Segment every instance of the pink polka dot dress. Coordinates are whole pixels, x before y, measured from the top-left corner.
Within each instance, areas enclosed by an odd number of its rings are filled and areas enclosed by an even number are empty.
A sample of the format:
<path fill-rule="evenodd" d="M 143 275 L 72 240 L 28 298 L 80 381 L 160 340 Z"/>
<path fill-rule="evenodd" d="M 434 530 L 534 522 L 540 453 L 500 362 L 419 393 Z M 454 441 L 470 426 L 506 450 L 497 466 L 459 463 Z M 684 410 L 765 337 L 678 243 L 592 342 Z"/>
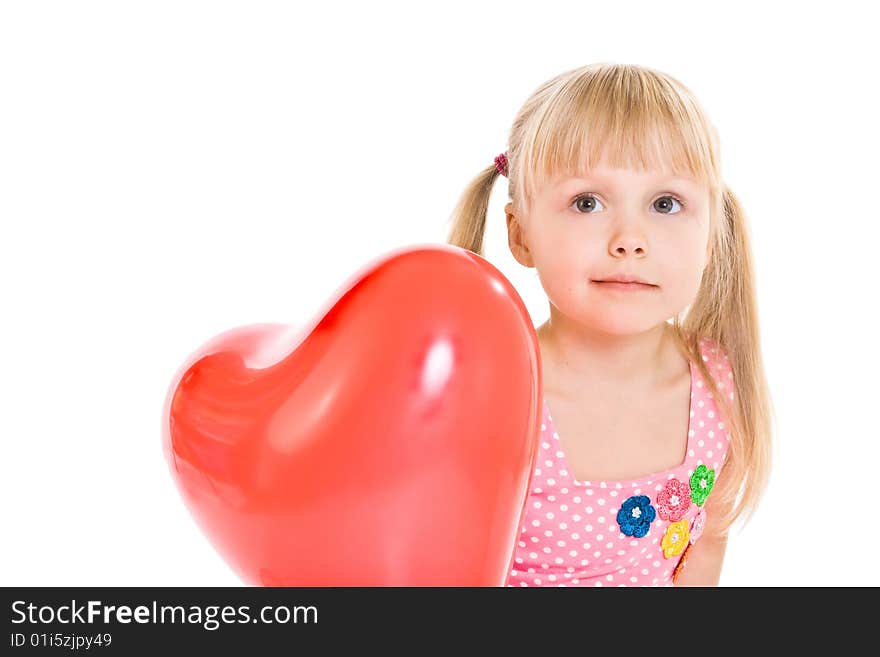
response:
<path fill-rule="evenodd" d="M 677 569 L 684 565 L 687 549 L 700 538 L 706 519 L 704 504 L 723 465 L 730 437 L 718 407 L 705 385 L 698 368 L 689 362 L 691 377 L 690 412 L 685 461 L 676 467 L 630 480 L 610 481 L 577 481 L 572 474 L 545 401 L 539 449 L 507 586 L 671 586 Z M 717 345 L 704 339 L 699 342 L 702 357 L 721 392 L 734 400 L 733 376 L 728 358 Z"/>

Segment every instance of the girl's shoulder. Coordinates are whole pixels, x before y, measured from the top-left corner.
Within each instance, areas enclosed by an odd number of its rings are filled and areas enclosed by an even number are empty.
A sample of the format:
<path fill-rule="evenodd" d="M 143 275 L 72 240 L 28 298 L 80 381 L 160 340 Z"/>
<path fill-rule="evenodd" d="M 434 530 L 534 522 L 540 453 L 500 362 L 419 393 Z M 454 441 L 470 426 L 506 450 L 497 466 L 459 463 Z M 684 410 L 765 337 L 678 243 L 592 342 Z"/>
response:
<path fill-rule="evenodd" d="M 708 337 L 701 337 L 698 341 L 701 357 L 710 373 L 717 383 L 725 383 L 732 382 L 733 376 L 732 367 L 727 349 L 720 342 Z"/>
<path fill-rule="evenodd" d="M 729 361 L 727 349 L 719 341 L 707 336 L 702 336 L 698 340 L 700 351 L 705 361 L 717 361 L 722 362 Z"/>
<path fill-rule="evenodd" d="M 709 374 L 718 393 L 728 405 L 738 403 L 735 392 L 736 388 L 733 369 L 730 359 L 729 350 L 718 341 L 708 337 L 701 337 L 699 341 L 700 354 L 704 365 Z M 710 399 L 706 400 L 716 405 L 719 414 L 724 415 L 724 409 L 717 406 L 718 400 L 712 399 L 713 395 L 704 387 L 703 377 L 702 373 L 696 373 L 696 385 L 703 390 L 705 395 Z"/>

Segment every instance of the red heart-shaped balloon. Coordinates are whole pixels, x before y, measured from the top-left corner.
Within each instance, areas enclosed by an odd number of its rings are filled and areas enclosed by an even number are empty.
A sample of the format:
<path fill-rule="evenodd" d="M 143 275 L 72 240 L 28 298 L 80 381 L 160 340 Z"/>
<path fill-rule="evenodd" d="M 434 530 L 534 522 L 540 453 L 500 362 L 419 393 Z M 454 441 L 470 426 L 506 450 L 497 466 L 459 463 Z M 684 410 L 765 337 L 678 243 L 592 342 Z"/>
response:
<path fill-rule="evenodd" d="M 194 519 L 228 564 L 248 583 L 267 586 L 503 586 L 509 571 L 537 451 L 542 406 L 540 352 L 528 311 L 509 281 L 483 257 L 455 246 L 440 244 L 398 249 L 360 269 L 306 329 L 270 323 L 240 327 L 218 335 L 192 354 L 174 376 L 163 405 L 163 448 L 173 478 Z"/>

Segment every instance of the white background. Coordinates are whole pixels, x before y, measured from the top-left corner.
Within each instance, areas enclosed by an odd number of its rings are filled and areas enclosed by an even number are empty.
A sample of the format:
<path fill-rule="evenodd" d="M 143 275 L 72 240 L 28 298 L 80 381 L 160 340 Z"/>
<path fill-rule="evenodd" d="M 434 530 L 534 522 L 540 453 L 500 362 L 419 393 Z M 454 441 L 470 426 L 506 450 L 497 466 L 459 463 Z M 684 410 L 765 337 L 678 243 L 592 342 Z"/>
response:
<path fill-rule="evenodd" d="M 731 537 L 721 585 L 879 585 L 876 469 L 878 464 L 877 375 L 878 145 L 876 87 L 877 37 L 857 1 L 811 7 L 802 3 L 738 3 L 723 9 L 706 2 L 593 2 L 359 3 L 179 2 L 4 2 L 0 9 L 0 265 L 2 300 L 0 387 L 0 585 L 241 585 L 194 523 L 175 488 L 161 450 L 160 416 L 167 386 L 182 360 L 211 336 L 236 326 L 266 321 L 304 324 L 353 271 L 394 247 L 445 240 L 448 216 L 465 185 L 504 148 L 513 114 L 537 85 L 561 71 L 595 61 L 637 63 L 666 71 L 693 89 L 721 133 L 724 174 L 749 213 L 755 253 L 764 356 L 780 428 L 772 484 L 754 520 Z M 550 311 L 534 271 L 518 265 L 506 249 L 504 182 L 497 184 L 489 211 L 486 256 L 516 285 L 538 326 Z"/>

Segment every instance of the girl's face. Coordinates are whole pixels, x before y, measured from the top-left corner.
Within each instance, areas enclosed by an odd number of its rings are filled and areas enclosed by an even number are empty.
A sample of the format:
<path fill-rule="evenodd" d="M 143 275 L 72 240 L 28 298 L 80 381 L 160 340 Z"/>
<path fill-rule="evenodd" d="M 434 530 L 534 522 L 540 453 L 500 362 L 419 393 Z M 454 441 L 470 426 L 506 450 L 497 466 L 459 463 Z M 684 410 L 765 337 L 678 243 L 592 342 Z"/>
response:
<path fill-rule="evenodd" d="M 542 285 L 556 311 L 580 325 L 611 334 L 627 334 L 647 331 L 680 312 L 695 299 L 708 258 L 710 211 L 709 191 L 695 180 L 663 173 L 601 167 L 573 178 L 555 177 L 534 199 L 529 217 L 514 217 L 512 203 L 506 205 L 509 245 L 513 256 L 524 266 L 536 268 Z M 598 282 L 618 275 L 638 277 L 654 286 L 622 290 Z"/>

